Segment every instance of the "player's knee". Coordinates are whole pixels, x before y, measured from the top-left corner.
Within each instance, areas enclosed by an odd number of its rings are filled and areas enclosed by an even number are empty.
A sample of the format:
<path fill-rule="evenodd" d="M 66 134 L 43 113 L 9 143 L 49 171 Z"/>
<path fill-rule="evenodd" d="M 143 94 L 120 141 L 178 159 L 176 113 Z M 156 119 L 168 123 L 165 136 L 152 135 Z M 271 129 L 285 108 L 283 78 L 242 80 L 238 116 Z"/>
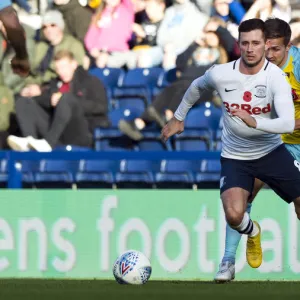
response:
<path fill-rule="evenodd" d="M 236 227 L 240 225 L 242 221 L 244 216 L 244 212 L 240 211 L 237 210 L 232 208 L 228 208 L 225 212 L 227 223 L 232 227 Z"/>

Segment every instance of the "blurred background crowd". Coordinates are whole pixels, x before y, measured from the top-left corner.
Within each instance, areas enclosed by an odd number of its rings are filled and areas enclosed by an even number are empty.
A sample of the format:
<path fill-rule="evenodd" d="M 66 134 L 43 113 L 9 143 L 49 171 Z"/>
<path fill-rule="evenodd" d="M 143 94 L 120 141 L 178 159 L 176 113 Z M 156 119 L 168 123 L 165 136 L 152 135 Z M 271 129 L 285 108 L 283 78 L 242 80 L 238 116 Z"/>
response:
<path fill-rule="evenodd" d="M 34 149 L 38 151 L 49 151 L 61 145 L 72 145 L 103 150 L 115 148 L 135 149 L 136 145 L 147 137 L 157 138 L 161 128 L 172 116 L 190 83 L 205 72 L 213 63 L 224 63 L 237 59 L 240 55 L 237 43 L 238 26 L 242 20 L 257 17 L 265 20 L 270 17 L 278 17 L 290 23 L 292 30 L 292 43 L 300 47 L 300 0 L 128 0 L 15 0 L 14 5 L 26 32 L 28 49 L 32 71 L 30 77 L 23 79 L 13 74 L 10 68 L 10 61 L 13 56 L 13 51 L 3 38 L 5 34 L 4 29 L 0 24 L 2 34 L 0 52 L 1 69 L 0 82 L 0 147 L 23 151 Z M 219 122 L 220 99 L 213 93 L 206 93 L 198 103 L 204 103 L 203 116 L 216 115 Z M 218 147 L 211 145 L 206 140 L 204 148 Z M 165 146 L 177 150 L 176 145 Z M 196 120 L 202 117 L 199 113 Z"/>

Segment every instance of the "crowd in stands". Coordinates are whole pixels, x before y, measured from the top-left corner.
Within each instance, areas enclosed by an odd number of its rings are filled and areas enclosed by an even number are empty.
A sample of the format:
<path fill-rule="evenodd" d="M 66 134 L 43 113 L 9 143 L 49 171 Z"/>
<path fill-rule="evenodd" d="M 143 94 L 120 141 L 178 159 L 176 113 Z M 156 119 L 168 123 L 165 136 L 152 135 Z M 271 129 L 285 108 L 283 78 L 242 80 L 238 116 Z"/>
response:
<path fill-rule="evenodd" d="M 257 17 L 265 20 L 270 17 L 279 17 L 290 23 L 293 32 L 292 37 L 294 45 L 300 47 L 300 1 L 294 0 L 130 0 L 52 0 L 36 1 L 16 0 L 14 4 L 26 32 L 27 44 L 31 65 L 31 75 L 24 79 L 12 73 L 10 66 L 10 61 L 14 54 L 9 44 L 5 40 L 5 30 L 0 23 L 1 37 L 0 58 L 1 63 L 0 82 L 0 148 L 21 151 L 35 150 L 45 152 L 51 151 L 60 145 L 70 145 L 93 148 L 100 151 L 114 148 L 135 149 L 137 143 L 148 137 L 159 138 L 160 129 L 172 117 L 186 90 L 193 80 L 201 75 L 215 63 L 225 63 L 239 58 L 240 54 L 237 41 L 238 35 L 238 26 L 242 20 Z M 220 100 L 215 93 L 205 93 L 199 100 L 198 105 L 205 107 L 203 116 L 214 115 L 221 105 Z M 105 148 L 103 140 L 110 137 L 110 147 Z M 216 138 L 213 145 L 209 142 L 208 149 L 217 148 Z M 172 144 L 170 149 L 178 150 L 176 144 Z M 212 103 L 207 114 L 207 101 Z"/>

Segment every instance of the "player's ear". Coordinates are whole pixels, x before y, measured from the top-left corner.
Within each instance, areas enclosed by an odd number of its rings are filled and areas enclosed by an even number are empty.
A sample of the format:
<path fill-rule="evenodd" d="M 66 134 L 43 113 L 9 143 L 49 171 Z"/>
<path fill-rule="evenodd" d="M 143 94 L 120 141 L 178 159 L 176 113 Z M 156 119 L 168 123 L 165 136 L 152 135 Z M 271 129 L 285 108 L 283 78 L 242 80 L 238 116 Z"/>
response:
<path fill-rule="evenodd" d="M 292 44 L 293 43 L 289 42 L 286 48 L 287 53 L 290 49 L 292 45 Z"/>

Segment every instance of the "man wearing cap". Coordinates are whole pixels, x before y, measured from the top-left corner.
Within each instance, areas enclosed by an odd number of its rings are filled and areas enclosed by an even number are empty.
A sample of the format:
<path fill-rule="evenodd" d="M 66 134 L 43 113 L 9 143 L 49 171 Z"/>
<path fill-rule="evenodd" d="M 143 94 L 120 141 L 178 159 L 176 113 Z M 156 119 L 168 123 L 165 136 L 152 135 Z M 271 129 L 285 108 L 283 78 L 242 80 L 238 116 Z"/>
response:
<path fill-rule="evenodd" d="M 23 97 L 32 97 L 39 96 L 42 91 L 42 85 L 49 82 L 57 76 L 54 71 L 54 57 L 57 52 L 61 50 L 70 50 L 74 56 L 75 59 L 79 65 L 83 65 L 85 53 L 83 45 L 77 39 L 70 35 L 64 34 L 64 27 L 65 25 L 62 14 L 56 10 L 49 10 L 44 16 L 42 20 L 42 31 L 44 40 L 37 43 L 35 51 L 35 57 L 32 63 L 32 70 L 33 76 L 27 77 L 27 85 L 21 90 L 20 95 Z"/>

